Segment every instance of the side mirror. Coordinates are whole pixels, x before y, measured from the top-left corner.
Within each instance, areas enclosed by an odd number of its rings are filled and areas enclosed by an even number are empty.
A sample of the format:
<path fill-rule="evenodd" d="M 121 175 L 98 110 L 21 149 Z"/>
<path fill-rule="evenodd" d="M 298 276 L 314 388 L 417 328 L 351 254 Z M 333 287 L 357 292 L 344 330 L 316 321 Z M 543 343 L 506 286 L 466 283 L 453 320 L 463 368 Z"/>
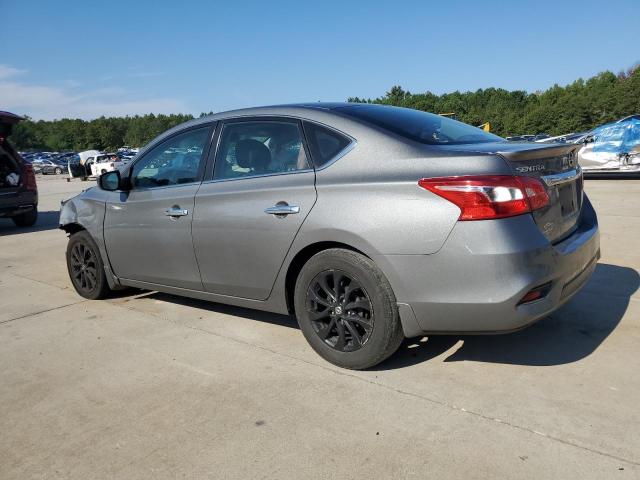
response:
<path fill-rule="evenodd" d="M 115 191 L 120 189 L 121 183 L 121 179 L 119 170 L 115 170 L 102 174 L 98 179 L 98 184 L 100 188 L 106 191 Z"/>

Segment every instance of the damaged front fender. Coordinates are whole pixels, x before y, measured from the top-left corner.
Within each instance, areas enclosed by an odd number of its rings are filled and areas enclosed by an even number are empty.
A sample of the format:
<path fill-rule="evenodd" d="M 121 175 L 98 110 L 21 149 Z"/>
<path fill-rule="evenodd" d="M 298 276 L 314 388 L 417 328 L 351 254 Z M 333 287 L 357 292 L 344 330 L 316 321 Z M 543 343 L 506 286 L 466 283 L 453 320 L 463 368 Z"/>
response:
<path fill-rule="evenodd" d="M 92 187 L 69 199 L 61 202 L 59 222 L 59 228 L 71 235 L 81 230 L 87 231 L 98 246 L 105 268 L 105 272 L 109 285 L 111 289 L 119 289 L 120 283 L 111 268 L 104 240 L 103 228 L 105 213 L 106 201 L 108 193 L 96 187 Z"/>

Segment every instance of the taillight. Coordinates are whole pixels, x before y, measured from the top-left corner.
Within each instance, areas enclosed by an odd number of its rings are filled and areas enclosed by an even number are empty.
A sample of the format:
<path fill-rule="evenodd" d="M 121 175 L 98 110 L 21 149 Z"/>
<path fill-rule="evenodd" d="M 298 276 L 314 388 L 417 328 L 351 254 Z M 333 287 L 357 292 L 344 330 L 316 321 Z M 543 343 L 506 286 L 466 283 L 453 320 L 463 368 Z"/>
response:
<path fill-rule="evenodd" d="M 33 168 L 31 164 L 25 164 L 23 169 L 22 178 L 22 184 L 25 189 L 31 191 L 37 191 L 36 179 L 35 174 Z"/>
<path fill-rule="evenodd" d="M 469 176 L 430 178 L 421 179 L 418 183 L 420 187 L 424 188 L 444 198 L 453 203 L 461 209 L 459 220 L 478 220 L 502 218 L 524 214 L 545 207 L 549 202 L 549 198 L 543 185 L 539 180 L 529 177 L 503 176 Z"/>

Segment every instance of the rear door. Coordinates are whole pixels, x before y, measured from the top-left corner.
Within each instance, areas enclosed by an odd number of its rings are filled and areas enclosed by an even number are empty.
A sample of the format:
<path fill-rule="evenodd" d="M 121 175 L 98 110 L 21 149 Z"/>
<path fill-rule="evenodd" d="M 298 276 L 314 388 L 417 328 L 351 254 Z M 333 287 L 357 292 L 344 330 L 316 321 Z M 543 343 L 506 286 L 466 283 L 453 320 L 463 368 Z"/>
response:
<path fill-rule="evenodd" d="M 268 297 L 284 259 L 300 227 L 316 200 L 315 175 L 305 148 L 300 121 L 288 118 L 262 118 L 225 121 L 220 130 L 214 170 L 202 185 L 196 197 L 193 227 L 193 241 L 205 291 L 219 294 L 261 300 Z"/>
<path fill-rule="evenodd" d="M 206 153 L 210 144 L 212 127 L 206 126 L 181 132 L 164 141 L 139 158 L 131 168 L 131 190 L 127 192 L 112 192 L 107 200 L 104 227 L 104 235 L 109 259 L 116 276 L 126 279 L 197 290 L 202 290 L 202 284 L 194 252 L 191 232 L 194 213 L 194 198 L 203 176 Z"/>

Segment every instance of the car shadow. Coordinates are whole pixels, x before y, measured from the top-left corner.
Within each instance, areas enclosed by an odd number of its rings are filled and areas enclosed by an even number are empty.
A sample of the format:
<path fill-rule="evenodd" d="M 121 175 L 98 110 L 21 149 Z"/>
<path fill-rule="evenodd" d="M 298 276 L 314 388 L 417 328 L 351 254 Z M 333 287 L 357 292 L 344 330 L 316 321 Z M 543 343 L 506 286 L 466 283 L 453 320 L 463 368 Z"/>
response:
<path fill-rule="evenodd" d="M 496 335 L 448 335 L 406 339 L 396 354 L 371 370 L 388 370 L 411 366 L 437 357 L 460 345 L 445 358 L 444 362 L 469 361 L 535 366 L 561 365 L 578 361 L 592 354 L 617 326 L 625 314 L 631 297 L 640 287 L 640 276 L 635 269 L 609 264 L 598 264 L 590 281 L 572 300 L 548 317 L 527 328 L 510 334 Z"/>
<path fill-rule="evenodd" d="M 59 211 L 38 211 L 38 218 L 35 224 L 30 227 L 17 227 L 10 218 L 0 218 L 0 236 L 12 235 L 26 233 L 57 229 L 59 225 Z"/>
<path fill-rule="evenodd" d="M 158 300 L 194 308 L 211 312 L 240 317 L 246 319 L 258 321 L 291 328 L 295 329 L 299 329 L 297 321 L 292 315 L 283 315 L 240 307 L 227 305 L 208 301 L 179 296 L 158 292 L 138 291 L 142 292 L 134 297 L 137 299 L 149 299 Z M 127 295 L 126 291 L 122 291 L 122 296 Z M 117 295 L 118 292 L 113 292 Z"/>
<path fill-rule="evenodd" d="M 448 352 L 457 346 L 443 361 L 471 361 L 533 366 L 544 366 L 559 365 L 578 361 L 594 352 L 616 327 L 624 316 L 631 297 L 640 287 L 640 276 L 637 271 L 631 268 L 599 263 L 590 281 L 572 300 L 556 312 L 527 328 L 510 334 L 494 335 L 436 335 L 419 338 L 405 339 L 398 351 L 388 359 L 370 370 L 377 371 L 399 369 L 428 361 Z M 116 299 L 152 299 L 272 324 L 295 329 L 299 329 L 296 319 L 292 316 L 282 315 L 157 292 L 137 290 L 125 290 L 113 293 Z"/>

